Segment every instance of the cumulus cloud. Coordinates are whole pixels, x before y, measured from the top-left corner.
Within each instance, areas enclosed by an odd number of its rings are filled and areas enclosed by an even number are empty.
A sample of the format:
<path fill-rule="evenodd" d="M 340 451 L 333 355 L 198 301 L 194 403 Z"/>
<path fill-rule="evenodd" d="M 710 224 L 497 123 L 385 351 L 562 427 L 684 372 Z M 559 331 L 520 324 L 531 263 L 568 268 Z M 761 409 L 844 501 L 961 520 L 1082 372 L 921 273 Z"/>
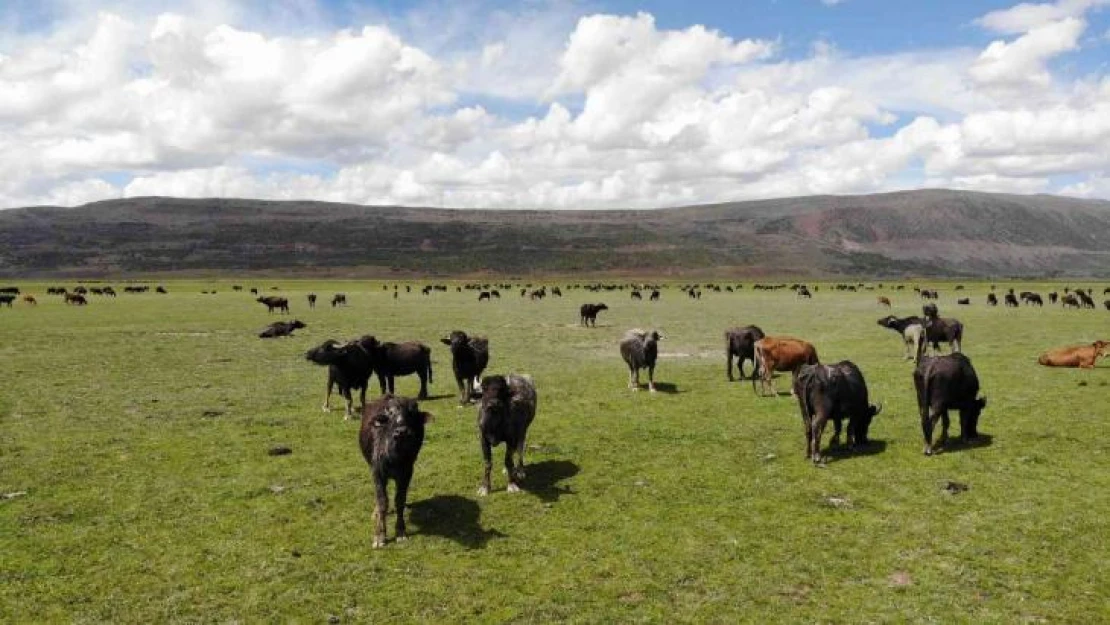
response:
<path fill-rule="evenodd" d="M 778 41 L 731 36 L 704 25 L 662 29 L 652 15 L 577 15 L 572 4 L 533 5 L 468 21 L 464 11 L 451 11 L 437 33 L 430 15 L 421 18 L 422 30 L 375 20 L 337 29 L 306 1 L 278 4 L 281 28 L 259 28 L 233 1 L 199 0 L 195 12 L 168 0 L 139 11 L 102 10 L 36 35 L 24 33 L 0 52 L 0 205 L 75 204 L 97 199 L 150 195 L 253 197 L 461 207 L 548 208 L 645 207 L 814 193 L 855 193 L 928 185 L 1022 192 L 1057 191 L 1084 196 L 1110 196 L 1110 79 L 1096 74 L 1068 81 L 1053 72 L 1053 61 L 1079 50 L 1088 14 L 1110 0 L 1064 0 L 991 12 L 975 23 L 1003 37 L 979 51 L 969 47 L 854 56 L 818 41 L 806 58 L 780 58 Z M 1054 188 L 1056 176 L 1070 181 Z"/>

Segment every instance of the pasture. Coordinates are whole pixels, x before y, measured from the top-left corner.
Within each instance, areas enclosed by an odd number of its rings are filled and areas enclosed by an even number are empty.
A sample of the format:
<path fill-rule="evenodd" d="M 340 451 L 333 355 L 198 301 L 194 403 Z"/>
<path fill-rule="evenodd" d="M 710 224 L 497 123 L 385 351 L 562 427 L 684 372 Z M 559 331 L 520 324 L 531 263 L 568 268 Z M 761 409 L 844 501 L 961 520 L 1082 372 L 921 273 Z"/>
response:
<path fill-rule="evenodd" d="M 823 284 L 812 300 L 797 300 L 791 291 L 710 293 L 693 302 L 671 286 L 659 302 L 629 301 L 628 292 L 592 293 L 575 289 L 537 303 L 503 290 L 503 299 L 478 303 L 476 292 L 403 293 L 396 299 L 378 283 L 266 280 L 246 286 L 278 286 L 305 327 L 290 338 L 259 340 L 256 333 L 280 317 L 223 282 L 166 282 L 169 293 L 91 297 L 88 307 L 67 307 L 42 284 L 18 283 L 40 303 L 0 309 L 0 622 L 328 621 L 349 622 L 1097 622 L 1110 620 L 1110 525 L 1109 363 L 1087 370 L 1039 368 L 1035 358 L 1047 348 L 1110 337 L 1108 311 L 986 307 L 987 284 L 968 285 L 972 307 L 957 307 L 951 284 L 941 284 L 940 313 L 965 323 L 964 352 L 973 360 L 989 403 L 981 419 L 982 443 L 925 457 L 911 377 L 898 337 L 875 323 L 889 311 L 876 305 L 875 295 L 891 296 L 895 315 L 920 314 L 921 303 L 912 291 L 834 292 Z M 409 541 L 389 544 L 371 550 L 372 483 L 357 444 L 358 423 L 321 410 L 326 370 L 304 360 L 304 351 L 328 338 L 348 339 L 366 332 L 385 340 L 420 340 L 432 347 L 435 379 L 421 408 L 434 414 L 409 493 Z M 804 459 L 804 433 L 793 397 L 757 398 L 748 382 L 726 381 L 723 330 L 746 323 L 812 341 L 825 364 L 849 358 L 864 371 L 873 401 L 885 407 L 871 427 L 872 447 L 857 453 L 835 452 L 824 469 Z M 492 494 L 476 496 L 482 469 L 473 406 L 458 409 L 448 350 L 438 341 L 454 328 L 490 337 L 490 374 L 512 371 L 533 374 L 539 393 L 539 411 L 529 433 L 525 493 L 507 494 L 496 448 Z M 630 392 L 616 342 L 632 326 L 661 330 L 658 394 Z M 578 306 L 586 302 L 606 302 L 595 329 L 578 327 Z M 398 378 L 398 393 L 416 395 L 416 377 Z M 328 307 L 333 292 L 346 292 L 350 306 Z M 315 311 L 304 300 L 310 289 L 321 296 Z M 292 448 L 290 455 L 267 455 L 275 445 Z M 969 488 L 954 494 L 944 488 L 950 480 Z"/>

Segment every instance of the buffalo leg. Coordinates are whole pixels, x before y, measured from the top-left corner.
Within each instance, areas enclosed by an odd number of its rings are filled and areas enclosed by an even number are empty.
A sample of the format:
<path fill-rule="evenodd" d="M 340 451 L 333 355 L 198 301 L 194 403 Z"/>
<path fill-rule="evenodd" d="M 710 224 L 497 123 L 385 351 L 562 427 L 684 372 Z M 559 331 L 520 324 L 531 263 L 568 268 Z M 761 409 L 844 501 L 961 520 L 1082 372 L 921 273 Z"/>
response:
<path fill-rule="evenodd" d="M 417 399 L 426 400 L 428 397 L 428 391 L 427 387 L 428 383 L 428 376 L 426 372 L 419 372 L 420 386 L 420 391 Z M 390 391 L 393 392 L 392 383 L 391 381 L 391 387 Z"/>
<path fill-rule="evenodd" d="M 373 544 L 373 548 L 379 548 L 385 546 L 385 518 L 388 508 L 388 504 L 387 481 L 384 475 L 381 475 L 375 472 L 374 476 L 375 488 L 375 506 L 373 514 L 374 529 Z"/>
<path fill-rule="evenodd" d="M 649 388 L 650 392 L 655 393 L 656 389 L 654 383 L 654 365 L 648 366 Z"/>
<path fill-rule="evenodd" d="M 835 418 L 833 421 L 834 432 L 830 442 L 830 447 L 836 446 L 840 446 L 840 438 L 842 431 L 842 418 Z M 851 423 L 849 423 L 848 434 L 848 444 L 851 445 L 853 439 L 853 435 L 851 427 Z"/>
<path fill-rule="evenodd" d="M 469 385 L 469 381 L 465 382 L 462 378 L 456 377 L 457 388 L 459 395 L 459 404 L 463 405 L 469 402 L 469 394 L 468 389 Z"/>
<path fill-rule="evenodd" d="M 324 404 L 323 405 L 323 410 L 326 412 L 330 411 L 330 399 L 332 392 L 333 381 L 330 376 L 327 381 L 327 385 Z"/>
<path fill-rule="evenodd" d="M 940 415 L 942 422 L 942 431 L 938 445 L 942 446 L 947 442 L 949 437 L 950 421 L 948 410 L 943 410 Z"/>
<path fill-rule="evenodd" d="M 512 493 L 520 492 L 520 488 L 516 481 L 513 459 L 514 446 L 511 441 L 506 441 L 506 447 L 504 459 L 505 470 L 508 477 L 508 481 L 507 492 Z"/>
<path fill-rule="evenodd" d="M 491 485 L 492 454 L 491 444 L 484 435 L 479 434 L 484 465 L 483 477 L 478 492 L 479 496 L 486 496 L 489 494 Z"/>
<path fill-rule="evenodd" d="M 812 434 L 811 438 L 812 444 L 812 459 L 815 464 L 821 463 L 821 459 L 820 449 L 823 435 L 823 431 L 828 418 L 820 409 L 812 420 Z"/>
<path fill-rule="evenodd" d="M 628 386 L 634 391 L 639 391 L 638 373 L 638 369 L 630 366 L 629 378 L 629 382 Z"/>
<path fill-rule="evenodd" d="M 933 455 L 932 439 L 936 423 L 940 418 L 939 411 L 934 410 L 930 407 L 926 407 L 922 409 L 921 416 L 922 430 L 925 442 L 924 451 L 925 455 Z"/>
<path fill-rule="evenodd" d="M 412 468 L 401 472 L 396 479 L 396 490 L 394 503 L 396 515 L 395 528 L 397 541 L 403 541 L 407 538 L 404 516 L 407 497 L 407 493 L 412 477 Z"/>
<path fill-rule="evenodd" d="M 344 419 L 347 420 L 353 415 L 353 408 L 352 404 L 353 402 L 350 387 L 342 387 L 340 391 L 345 401 L 346 406 Z"/>
<path fill-rule="evenodd" d="M 727 365 L 726 364 L 727 375 L 729 382 L 734 381 L 733 370 L 733 355 L 731 351 L 727 351 L 726 355 L 726 359 Z M 738 364 L 738 368 L 740 369 L 740 379 L 743 381 L 742 358 Z"/>

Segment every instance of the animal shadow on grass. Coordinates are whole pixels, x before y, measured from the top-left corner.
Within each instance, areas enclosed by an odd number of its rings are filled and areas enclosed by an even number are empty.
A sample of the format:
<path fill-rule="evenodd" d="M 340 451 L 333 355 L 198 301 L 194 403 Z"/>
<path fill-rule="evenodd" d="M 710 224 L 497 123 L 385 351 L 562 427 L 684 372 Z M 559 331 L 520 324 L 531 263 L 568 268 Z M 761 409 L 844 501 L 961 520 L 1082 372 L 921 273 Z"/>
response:
<path fill-rule="evenodd" d="M 446 399 L 457 398 L 457 394 L 430 394 L 426 399 L 420 401 L 434 401 Z"/>
<path fill-rule="evenodd" d="M 957 452 L 967 450 L 991 446 L 993 443 L 993 436 L 980 432 L 976 438 L 971 440 L 966 441 L 958 436 L 951 436 L 943 445 L 939 446 L 939 450 L 943 453 Z"/>
<path fill-rule="evenodd" d="M 484 548 L 489 540 L 495 538 L 502 538 L 506 535 L 495 529 L 483 529 L 479 523 L 480 507 L 476 501 L 457 495 L 438 495 L 425 500 L 409 504 L 410 522 L 418 527 L 418 534 L 444 537 L 454 541 L 469 549 L 477 549 Z"/>
<path fill-rule="evenodd" d="M 562 495 L 575 494 L 568 485 L 560 485 L 561 481 L 568 479 L 579 473 L 580 469 L 578 465 L 573 462 L 565 460 L 547 460 L 526 466 L 526 476 L 522 484 L 522 489 L 538 497 L 545 502 L 556 502 Z"/>
<path fill-rule="evenodd" d="M 839 461 L 856 457 L 861 457 L 875 455 L 885 452 L 888 443 L 884 440 L 871 438 L 866 445 L 858 446 L 851 448 L 842 440 L 839 445 L 829 445 L 824 452 L 825 456 L 834 461 Z"/>

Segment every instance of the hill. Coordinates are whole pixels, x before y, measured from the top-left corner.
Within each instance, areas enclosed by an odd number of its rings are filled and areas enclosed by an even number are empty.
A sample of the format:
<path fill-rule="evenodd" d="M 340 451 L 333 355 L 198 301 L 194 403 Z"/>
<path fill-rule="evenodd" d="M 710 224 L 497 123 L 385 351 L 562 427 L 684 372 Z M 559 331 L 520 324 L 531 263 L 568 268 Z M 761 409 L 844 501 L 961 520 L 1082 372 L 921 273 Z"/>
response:
<path fill-rule="evenodd" d="M 924 276 L 1110 276 L 1110 202 L 1041 195 L 1027 196 L 944 190 L 923 190 L 858 196 L 817 196 L 648 210 L 565 211 L 464 210 L 368 206 L 317 202 L 147 197 L 97 202 L 74 208 L 36 207 L 0 211 L 0 277 L 93 277 L 147 274 L 270 273 L 351 276 L 573 273 L 647 275 L 705 275 L 758 277 L 762 275 L 903 277 Z"/>

